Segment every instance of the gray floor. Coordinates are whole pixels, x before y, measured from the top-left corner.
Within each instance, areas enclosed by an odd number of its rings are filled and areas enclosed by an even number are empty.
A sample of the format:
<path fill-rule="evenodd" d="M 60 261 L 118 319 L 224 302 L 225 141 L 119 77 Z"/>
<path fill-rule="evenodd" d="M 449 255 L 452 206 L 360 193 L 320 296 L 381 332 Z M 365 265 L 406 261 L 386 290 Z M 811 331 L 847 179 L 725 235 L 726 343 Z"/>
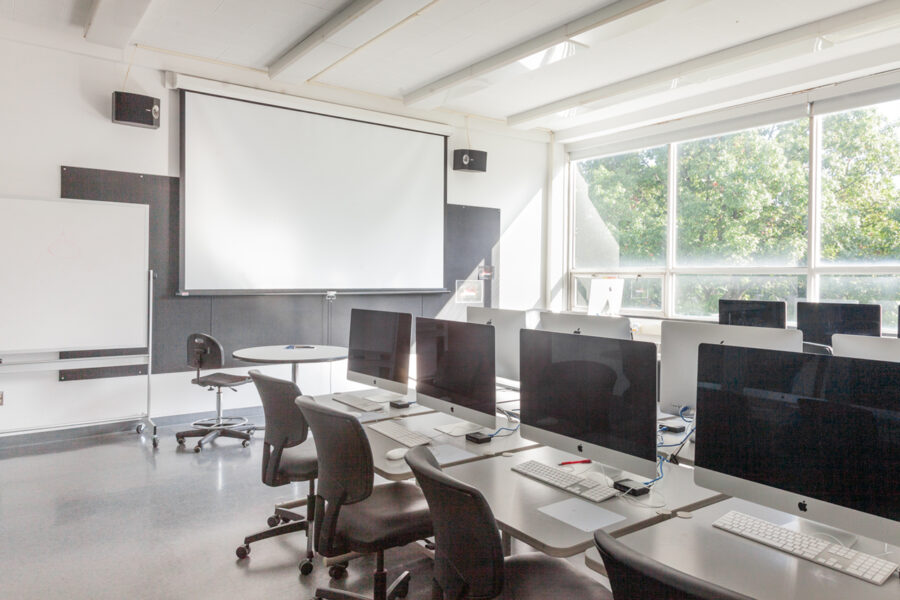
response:
<path fill-rule="evenodd" d="M 274 503 L 305 495 L 306 484 L 271 489 L 260 483 L 261 435 L 246 449 L 235 440 L 221 440 L 199 454 L 177 447 L 172 434 L 181 427 L 160 427 L 161 447 L 154 452 L 147 438 L 131 433 L 112 434 L 79 440 L 0 450 L 0 598 L 312 598 L 315 586 L 333 584 L 318 558 L 313 575 L 302 577 L 296 567 L 305 547 L 305 534 L 299 533 L 254 543 L 250 557 L 239 562 L 234 553 L 244 536 L 265 528 Z M 409 598 L 430 598 L 430 560 L 411 546 L 386 553 L 389 579 L 407 568 L 413 575 Z M 370 594 L 373 560 L 369 557 L 352 562 L 348 577 L 335 585 Z M 583 567 L 583 556 L 573 557 L 572 563 Z"/>

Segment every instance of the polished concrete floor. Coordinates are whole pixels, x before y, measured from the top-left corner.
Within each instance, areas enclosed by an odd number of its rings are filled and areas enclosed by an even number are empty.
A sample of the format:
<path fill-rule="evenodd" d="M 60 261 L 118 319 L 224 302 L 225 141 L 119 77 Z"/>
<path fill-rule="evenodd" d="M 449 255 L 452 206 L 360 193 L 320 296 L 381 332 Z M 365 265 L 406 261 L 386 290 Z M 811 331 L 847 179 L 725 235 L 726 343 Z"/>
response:
<path fill-rule="evenodd" d="M 264 529 L 273 504 L 306 494 L 306 484 L 271 489 L 260 482 L 261 434 L 245 449 L 235 440 L 220 440 L 198 454 L 175 444 L 173 427 L 160 428 L 161 444 L 154 452 L 148 437 L 127 432 L 76 440 L 0 450 L 0 599 L 198 598 L 312 598 L 316 585 L 332 585 L 370 594 L 373 561 L 370 556 L 352 562 L 347 579 L 332 581 L 318 558 L 313 574 L 304 578 L 296 568 L 306 546 L 303 532 L 254 543 L 249 558 L 237 561 L 234 551 L 246 535 Z M 411 546 L 386 552 L 389 580 L 407 568 L 413 575 L 409 598 L 430 598 L 430 560 L 417 548 Z M 585 569 L 582 556 L 570 560 Z"/>

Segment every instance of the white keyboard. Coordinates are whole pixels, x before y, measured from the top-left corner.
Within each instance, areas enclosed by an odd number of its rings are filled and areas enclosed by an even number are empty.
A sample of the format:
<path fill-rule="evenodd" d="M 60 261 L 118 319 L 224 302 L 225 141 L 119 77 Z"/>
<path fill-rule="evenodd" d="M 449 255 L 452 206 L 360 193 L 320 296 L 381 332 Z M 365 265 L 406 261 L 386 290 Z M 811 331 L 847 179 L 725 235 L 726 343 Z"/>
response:
<path fill-rule="evenodd" d="M 603 483 L 587 478 L 583 478 L 563 470 L 532 460 L 513 466 L 511 470 L 569 492 L 594 502 L 600 502 L 620 494 L 618 490 Z"/>
<path fill-rule="evenodd" d="M 713 526 L 767 546 L 848 574 L 868 582 L 881 585 L 897 570 L 900 565 L 808 535 L 800 533 L 736 511 L 730 511 L 714 522 Z"/>
<path fill-rule="evenodd" d="M 408 429 L 391 420 L 370 424 L 369 428 L 407 447 L 412 447 L 429 444 L 432 440 L 428 436 Z"/>
<path fill-rule="evenodd" d="M 333 399 L 336 401 L 361 411 L 366 412 L 371 412 L 383 410 L 383 404 L 364 398 L 345 393 L 333 394 Z"/>

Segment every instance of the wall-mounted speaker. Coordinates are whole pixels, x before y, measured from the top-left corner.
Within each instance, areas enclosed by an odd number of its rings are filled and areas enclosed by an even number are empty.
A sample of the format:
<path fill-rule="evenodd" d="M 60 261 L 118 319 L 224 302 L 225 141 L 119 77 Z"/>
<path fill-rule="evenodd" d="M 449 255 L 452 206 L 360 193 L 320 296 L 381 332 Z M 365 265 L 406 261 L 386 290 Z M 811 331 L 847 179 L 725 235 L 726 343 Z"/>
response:
<path fill-rule="evenodd" d="M 112 92 L 112 121 L 116 123 L 149 128 L 158 128 L 160 115 L 160 99 L 148 96 L 124 92 Z"/>
<path fill-rule="evenodd" d="M 487 152 L 470 149 L 459 149 L 454 151 L 453 169 L 463 171 L 486 172 L 486 166 Z"/>

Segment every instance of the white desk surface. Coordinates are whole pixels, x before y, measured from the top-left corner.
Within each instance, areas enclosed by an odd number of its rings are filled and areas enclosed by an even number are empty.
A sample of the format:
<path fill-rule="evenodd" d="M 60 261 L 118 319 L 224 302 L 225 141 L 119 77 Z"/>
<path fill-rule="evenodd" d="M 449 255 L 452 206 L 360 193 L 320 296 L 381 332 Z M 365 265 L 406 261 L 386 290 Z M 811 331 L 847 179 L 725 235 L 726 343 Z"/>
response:
<path fill-rule="evenodd" d="M 497 456 L 488 460 L 473 462 L 444 469 L 448 474 L 480 490 L 487 500 L 502 531 L 550 555 L 557 556 L 570 556 L 580 553 L 594 544 L 592 534 L 562 522 L 539 511 L 539 508 L 577 496 L 511 471 L 512 466 L 532 459 L 549 465 L 580 458 L 548 447 L 542 447 L 505 456 Z M 654 492 L 639 498 L 614 498 L 595 505 L 626 517 L 605 529 L 613 535 L 619 536 L 667 519 L 672 516 L 657 508 L 648 508 L 647 504 L 654 506 L 665 503 L 665 511 L 683 510 L 690 511 L 727 498 L 722 495 L 694 485 L 692 469 L 666 464 L 664 478 L 654 485 Z M 596 464 L 590 468 L 600 469 Z"/>
<path fill-rule="evenodd" d="M 508 435 L 495 437 L 490 443 L 478 444 L 467 441 L 464 436 L 453 437 L 436 431 L 433 427 L 461 422 L 459 419 L 439 413 L 432 412 L 401 419 L 396 422 L 404 426 L 433 438 L 432 445 L 449 444 L 465 450 L 475 455 L 460 461 L 453 462 L 443 465 L 445 467 L 466 462 L 476 461 L 506 452 L 515 453 L 526 449 L 538 447 L 537 443 L 521 438 L 518 432 Z M 412 478 L 413 475 L 405 460 L 387 460 L 384 455 L 388 450 L 401 447 L 402 445 L 364 425 L 372 449 L 375 472 L 387 479 L 396 481 Z M 498 414 L 497 427 L 509 425 L 505 418 Z"/>
<path fill-rule="evenodd" d="M 649 557 L 687 573 L 752 597 L 776 600 L 854 600 L 890 598 L 896 599 L 900 593 L 900 580 L 894 575 L 883 586 L 877 586 L 806 560 L 789 555 L 713 527 L 712 522 L 730 510 L 735 510 L 782 525 L 792 519 L 790 515 L 738 499 L 733 498 L 695 511 L 691 519 L 674 518 L 621 537 L 623 543 Z M 854 548 L 875 555 L 885 553 L 885 544 L 861 537 Z M 586 565 L 599 572 L 605 572 L 598 552 L 593 548 L 586 553 Z M 887 556 L 895 560 L 900 556 L 900 548 L 888 547 L 893 553 Z"/>
<path fill-rule="evenodd" d="M 389 402 L 384 402 L 382 410 L 368 413 L 364 416 L 364 423 L 374 422 L 423 414 L 427 414 L 435 412 L 434 410 L 423 406 L 417 403 L 411 405 L 407 408 L 400 409 L 391 407 Z M 364 413 L 333 398 L 336 393 L 314 396 L 316 402 L 333 409 L 350 413 L 358 416 Z M 413 385 L 405 396 L 406 400 L 416 401 L 416 394 Z M 341 393 L 352 393 L 359 395 L 362 390 L 350 390 Z M 372 388 L 369 393 L 377 393 L 380 391 Z"/>
<path fill-rule="evenodd" d="M 232 356 L 237 359 L 248 362 L 274 364 L 331 362 L 347 358 L 348 348 L 334 346 L 320 345 L 303 346 L 299 345 L 274 345 L 272 346 L 263 346 L 239 349 L 233 352 Z"/>

